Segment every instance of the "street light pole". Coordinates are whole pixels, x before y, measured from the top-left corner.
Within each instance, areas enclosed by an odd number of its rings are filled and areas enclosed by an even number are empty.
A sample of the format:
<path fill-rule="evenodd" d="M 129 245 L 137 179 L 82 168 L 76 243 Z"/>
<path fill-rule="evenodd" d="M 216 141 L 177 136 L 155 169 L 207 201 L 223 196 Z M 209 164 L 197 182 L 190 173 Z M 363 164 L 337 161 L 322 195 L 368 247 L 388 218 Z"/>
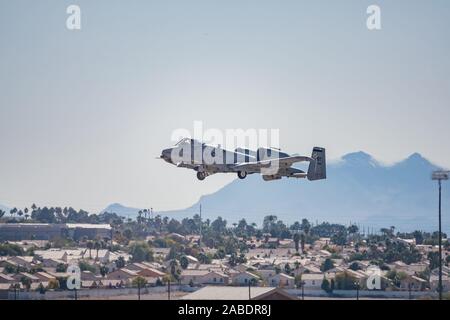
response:
<path fill-rule="evenodd" d="M 359 292 L 360 286 L 359 288 L 359 283 L 358 283 L 356 288 L 357 292 L 357 295 L 356 299 L 359 300 Z"/>
<path fill-rule="evenodd" d="M 442 191 L 442 180 L 445 180 L 444 181 L 449 179 L 449 172 L 447 171 L 435 171 L 432 175 L 432 180 L 438 180 L 439 192 L 439 236 L 438 240 L 439 250 L 439 277 L 438 284 L 439 300 L 442 300 L 442 293 L 443 289 L 442 282 L 442 221 L 441 217 L 442 197 L 441 195 Z"/>
<path fill-rule="evenodd" d="M 168 280 L 168 300 L 172 299 L 171 298 L 171 282 L 169 278 Z"/>
<path fill-rule="evenodd" d="M 441 221 L 442 223 L 441 215 L 441 211 L 442 199 L 441 195 L 442 187 L 442 183 L 441 179 L 438 181 L 439 185 L 439 237 L 438 241 L 439 247 L 439 281 L 438 285 L 439 295 L 439 300 L 442 300 L 442 293 L 443 289 L 442 284 L 442 238 Z"/>
<path fill-rule="evenodd" d="M 141 285 L 139 280 L 138 283 L 138 299 L 140 302 L 141 298 L 141 293 L 140 295 L 141 291 Z"/>
<path fill-rule="evenodd" d="M 302 300 L 304 300 L 304 288 L 305 282 L 303 281 L 300 282 L 302 293 Z"/>

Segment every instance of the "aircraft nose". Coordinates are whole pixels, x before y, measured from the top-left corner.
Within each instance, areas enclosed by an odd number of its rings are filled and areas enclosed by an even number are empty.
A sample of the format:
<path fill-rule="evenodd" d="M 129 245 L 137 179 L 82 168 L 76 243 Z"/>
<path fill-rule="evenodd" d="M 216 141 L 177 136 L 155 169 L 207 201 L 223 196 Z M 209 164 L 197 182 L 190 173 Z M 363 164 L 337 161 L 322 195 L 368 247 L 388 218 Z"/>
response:
<path fill-rule="evenodd" d="M 172 149 L 170 148 L 168 149 L 164 149 L 162 152 L 160 157 L 166 161 L 169 162 L 171 162 L 171 155 Z"/>

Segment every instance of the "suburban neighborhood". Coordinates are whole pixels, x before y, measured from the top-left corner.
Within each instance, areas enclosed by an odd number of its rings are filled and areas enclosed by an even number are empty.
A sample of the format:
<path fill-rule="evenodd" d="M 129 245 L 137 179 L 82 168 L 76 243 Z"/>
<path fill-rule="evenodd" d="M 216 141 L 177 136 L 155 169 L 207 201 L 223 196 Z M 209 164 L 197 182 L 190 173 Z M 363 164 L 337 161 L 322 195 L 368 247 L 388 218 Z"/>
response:
<path fill-rule="evenodd" d="M 328 298 L 432 299 L 436 297 L 438 285 L 438 251 L 436 234 L 415 231 L 409 234 L 396 232 L 393 226 L 374 233 L 359 229 L 357 225 L 344 226 L 325 222 L 314 224 L 305 219 L 288 226 L 274 216 L 266 216 L 260 228 L 255 224 L 248 224 L 244 219 L 230 226 L 220 217 L 213 221 L 203 221 L 199 215 L 179 221 L 151 214 L 149 209 L 142 211 L 135 220 L 122 218 L 113 213 L 94 215 L 81 214 L 72 209 L 39 208 L 33 205 L 31 216 L 27 219 L 13 212 L 10 217 L 3 216 L 0 226 L 0 299 L 193 299 L 202 295 L 203 290 L 215 290 L 220 294 L 223 289 L 250 292 L 243 296 L 251 299 L 253 290 L 267 289 L 261 295 L 270 291 L 278 297 L 295 299 Z M 443 261 L 443 291 L 447 297 L 450 290 L 450 246 L 448 240 L 444 240 Z M 70 284 L 78 280 L 80 286 L 72 288 Z"/>

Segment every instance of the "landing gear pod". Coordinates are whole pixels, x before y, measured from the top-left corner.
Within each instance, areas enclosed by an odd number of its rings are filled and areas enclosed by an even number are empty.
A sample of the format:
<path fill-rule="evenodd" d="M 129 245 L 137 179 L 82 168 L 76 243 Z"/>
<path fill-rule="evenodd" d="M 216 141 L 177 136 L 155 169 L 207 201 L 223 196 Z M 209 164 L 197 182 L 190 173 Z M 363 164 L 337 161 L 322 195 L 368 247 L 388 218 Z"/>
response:
<path fill-rule="evenodd" d="M 245 171 L 239 171 L 237 174 L 239 179 L 245 179 L 247 176 L 247 172 Z"/>
<path fill-rule="evenodd" d="M 202 181 L 205 180 L 206 176 L 207 176 L 205 172 L 197 172 L 197 176 L 198 180 Z"/>

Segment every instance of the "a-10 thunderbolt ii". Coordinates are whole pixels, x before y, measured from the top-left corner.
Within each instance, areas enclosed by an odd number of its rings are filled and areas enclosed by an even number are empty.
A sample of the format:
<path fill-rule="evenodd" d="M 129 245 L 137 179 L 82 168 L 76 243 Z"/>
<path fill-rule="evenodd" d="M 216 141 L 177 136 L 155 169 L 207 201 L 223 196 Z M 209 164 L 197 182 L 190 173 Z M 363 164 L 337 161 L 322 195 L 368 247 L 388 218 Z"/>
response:
<path fill-rule="evenodd" d="M 236 173 L 240 179 L 245 179 L 247 175 L 257 173 L 261 174 L 265 181 L 279 180 L 283 177 L 294 178 L 306 178 L 311 181 L 326 179 L 326 157 L 324 148 L 314 147 L 311 156 L 290 155 L 274 148 L 259 148 L 256 152 L 248 149 L 238 148 L 234 151 L 229 151 L 217 146 L 208 145 L 190 138 L 184 138 L 172 147 L 163 150 L 159 158 L 178 167 L 191 169 L 196 171 L 198 180 L 204 180 L 207 176 L 218 173 Z M 299 162 L 309 162 L 308 172 L 292 167 L 293 164 Z"/>

